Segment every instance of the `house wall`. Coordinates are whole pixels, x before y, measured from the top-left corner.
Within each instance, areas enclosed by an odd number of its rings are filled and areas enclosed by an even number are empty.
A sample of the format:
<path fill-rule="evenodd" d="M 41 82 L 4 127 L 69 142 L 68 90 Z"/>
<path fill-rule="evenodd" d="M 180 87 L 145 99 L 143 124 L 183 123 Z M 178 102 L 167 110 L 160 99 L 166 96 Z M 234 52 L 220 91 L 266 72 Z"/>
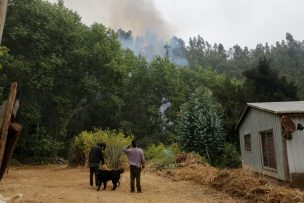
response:
<path fill-rule="evenodd" d="M 239 128 L 240 141 L 242 162 L 243 166 L 246 165 L 251 166 L 252 170 L 274 177 L 278 179 L 285 180 L 283 158 L 282 136 L 281 129 L 280 118 L 278 115 L 252 108 L 249 109 L 244 119 Z M 262 152 L 261 138 L 259 132 L 262 131 L 269 130 L 272 129 L 274 141 L 274 145 L 276 156 L 276 163 L 277 169 L 275 170 L 263 167 Z M 251 134 L 251 151 L 245 151 L 244 135 Z"/>
<path fill-rule="evenodd" d="M 304 130 L 300 131 L 295 131 L 292 135 L 292 139 L 290 140 L 286 140 L 288 159 L 289 169 L 290 173 L 304 173 Z M 304 118 L 302 117 L 290 117 L 295 124 L 296 126 L 299 122 L 303 127 L 304 125 Z"/>
<path fill-rule="evenodd" d="M 304 130 L 300 131 L 298 130 L 293 133 L 292 134 L 292 139 L 290 140 L 286 140 L 287 152 L 288 158 L 289 170 L 291 178 L 291 181 L 297 185 L 299 185 L 304 186 Z M 290 116 L 290 117 L 295 124 L 296 126 L 299 122 L 303 127 L 304 125 L 304 117 L 296 116 Z"/>

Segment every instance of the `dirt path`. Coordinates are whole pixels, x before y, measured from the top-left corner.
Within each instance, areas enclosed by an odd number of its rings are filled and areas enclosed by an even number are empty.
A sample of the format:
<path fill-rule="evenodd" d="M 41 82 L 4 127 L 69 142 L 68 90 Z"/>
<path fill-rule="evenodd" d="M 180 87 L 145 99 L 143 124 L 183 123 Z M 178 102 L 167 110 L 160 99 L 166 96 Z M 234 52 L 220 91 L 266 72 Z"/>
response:
<path fill-rule="evenodd" d="M 186 181 L 174 182 L 167 178 L 161 177 L 151 173 L 145 172 L 142 175 L 142 181 L 143 193 L 129 193 L 129 172 L 127 171 L 122 175 L 121 186 L 116 189 L 116 191 L 111 191 L 112 185 L 110 181 L 106 190 L 102 191 L 90 190 L 88 186 L 88 168 L 68 168 L 65 166 L 51 165 L 53 166 L 36 166 L 38 167 L 28 166 L 10 168 L 8 173 L 0 183 L 0 192 L 5 196 L 11 196 L 19 193 L 23 194 L 22 202 L 33 202 L 31 203 L 41 202 L 56 203 L 54 202 L 92 203 L 96 202 L 109 203 L 161 203 L 165 202 L 172 203 L 221 202 L 239 202 L 210 188 L 199 185 Z"/>

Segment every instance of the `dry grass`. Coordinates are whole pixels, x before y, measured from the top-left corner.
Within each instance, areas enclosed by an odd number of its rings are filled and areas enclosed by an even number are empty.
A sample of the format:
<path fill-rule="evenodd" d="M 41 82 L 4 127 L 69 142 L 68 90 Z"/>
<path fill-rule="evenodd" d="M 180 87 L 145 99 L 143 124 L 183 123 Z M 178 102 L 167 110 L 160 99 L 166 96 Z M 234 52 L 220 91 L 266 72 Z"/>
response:
<path fill-rule="evenodd" d="M 244 198 L 260 202 L 286 203 L 295 202 L 304 202 L 304 192 L 297 189 L 286 186 L 282 186 L 271 180 L 271 178 L 254 174 L 249 168 L 235 169 L 226 169 L 222 170 L 212 167 L 207 164 L 200 164 L 198 160 L 193 160 L 193 157 L 189 156 L 183 163 L 179 163 L 175 168 L 159 171 L 157 172 L 160 174 L 171 178 L 174 180 L 190 180 L 203 185 L 207 185 L 228 194 L 233 197 Z"/>

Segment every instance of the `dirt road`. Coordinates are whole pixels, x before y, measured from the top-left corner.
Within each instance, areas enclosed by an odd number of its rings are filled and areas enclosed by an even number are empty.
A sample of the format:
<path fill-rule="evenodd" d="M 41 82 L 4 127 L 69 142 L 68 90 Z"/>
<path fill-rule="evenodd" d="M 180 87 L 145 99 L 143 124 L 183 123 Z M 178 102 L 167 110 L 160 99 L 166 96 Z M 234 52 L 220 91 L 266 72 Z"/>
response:
<path fill-rule="evenodd" d="M 65 166 L 53 165 L 51 166 L 27 166 L 10 168 L 8 173 L 0 183 L 0 193 L 6 196 L 11 196 L 19 193 L 23 194 L 22 202 L 29 202 L 33 203 L 42 202 L 52 203 L 59 202 L 88 203 L 100 202 L 105 203 L 179 203 L 218 202 L 239 202 L 210 188 L 185 181 L 175 182 L 167 178 L 161 177 L 151 173 L 145 172 L 142 175 L 142 181 L 143 193 L 129 193 L 129 171 L 125 172 L 122 177 L 121 184 L 115 191 L 111 191 L 112 183 L 108 182 L 108 188 L 104 191 L 97 191 L 88 188 L 88 168 L 69 168 Z"/>

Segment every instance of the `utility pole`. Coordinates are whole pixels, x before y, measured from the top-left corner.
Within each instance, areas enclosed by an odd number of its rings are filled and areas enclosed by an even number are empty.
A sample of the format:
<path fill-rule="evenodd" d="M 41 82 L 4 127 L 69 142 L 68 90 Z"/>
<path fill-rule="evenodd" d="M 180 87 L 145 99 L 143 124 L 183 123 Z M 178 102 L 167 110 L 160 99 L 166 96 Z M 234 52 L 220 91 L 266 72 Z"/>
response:
<path fill-rule="evenodd" d="M 8 2 L 8 0 L 0 0 L 0 46 L 1 44 L 1 43 L 3 32 L 5 21 L 7 8 Z"/>

